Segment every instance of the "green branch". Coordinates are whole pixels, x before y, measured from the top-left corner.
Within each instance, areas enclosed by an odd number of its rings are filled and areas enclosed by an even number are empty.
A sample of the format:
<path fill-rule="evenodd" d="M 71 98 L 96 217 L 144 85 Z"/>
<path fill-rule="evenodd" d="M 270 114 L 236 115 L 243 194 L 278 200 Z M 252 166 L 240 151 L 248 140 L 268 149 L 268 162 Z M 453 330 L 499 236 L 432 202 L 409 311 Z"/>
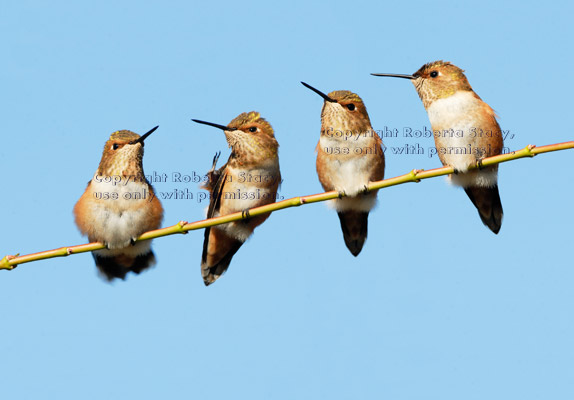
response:
<path fill-rule="evenodd" d="M 346 196 L 344 192 L 331 191 L 323 193 L 293 198 L 251 209 L 246 212 L 239 212 L 205 220 L 189 223 L 182 221 L 175 225 L 147 232 L 140 236 L 136 241 L 147 240 L 177 234 L 184 234 L 190 231 L 222 224 L 301 205 L 325 201 Z M 106 248 L 102 243 L 95 242 L 86 244 L 66 247 L 25 255 L 5 256 L 0 262 L 0 269 L 11 270 L 20 264 L 46 259 L 88 252 Z M 574 148 L 574 141 L 538 147 L 530 145 L 521 150 L 496 156 L 485 158 L 469 169 L 474 169 L 527 157 L 533 157 L 538 154 Z M 437 169 L 427 170 L 414 170 L 406 174 L 396 177 L 370 183 L 366 189 L 368 191 L 394 186 L 450 174 L 454 172 L 453 167 L 442 167 Z"/>

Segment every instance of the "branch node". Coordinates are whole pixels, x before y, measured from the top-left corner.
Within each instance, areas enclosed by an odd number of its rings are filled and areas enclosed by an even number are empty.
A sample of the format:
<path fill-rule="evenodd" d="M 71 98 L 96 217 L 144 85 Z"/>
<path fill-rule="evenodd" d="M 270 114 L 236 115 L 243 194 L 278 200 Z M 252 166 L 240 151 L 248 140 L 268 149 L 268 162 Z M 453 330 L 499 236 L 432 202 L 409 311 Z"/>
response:
<path fill-rule="evenodd" d="M 528 144 L 525 149 L 530 157 L 533 157 L 537 154 L 533 153 L 532 152 L 532 151 L 536 146 L 537 145 Z"/>
<path fill-rule="evenodd" d="M 417 183 L 421 182 L 419 181 L 421 180 L 417 178 L 418 173 L 424 170 L 414 169 L 409 173 L 410 179 L 411 181 Z"/>
<path fill-rule="evenodd" d="M 188 222 L 183 220 L 182 220 L 180 221 L 179 221 L 177 225 L 179 226 L 180 232 L 182 234 L 188 234 L 188 231 L 183 229 L 186 224 L 187 226 Z"/>

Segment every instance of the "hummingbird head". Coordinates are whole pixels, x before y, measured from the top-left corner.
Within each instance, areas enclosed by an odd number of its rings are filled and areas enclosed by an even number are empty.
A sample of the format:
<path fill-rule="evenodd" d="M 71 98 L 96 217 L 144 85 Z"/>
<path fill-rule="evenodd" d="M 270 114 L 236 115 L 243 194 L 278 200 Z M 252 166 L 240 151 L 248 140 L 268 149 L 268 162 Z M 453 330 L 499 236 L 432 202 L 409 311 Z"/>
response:
<path fill-rule="evenodd" d="M 274 131 L 270 124 L 255 111 L 243 113 L 235 118 L 226 126 L 194 119 L 192 120 L 195 122 L 212 126 L 224 130 L 228 144 L 232 149 L 231 159 L 238 158 L 247 161 L 247 159 L 257 162 L 267 159 L 272 159 L 277 158 L 279 145 L 274 136 Z"/>
<path fill-rule="evenodd" d="M 371 74 L 377 76 L 383 76 L 396 77 L 410 79 L 413 83 L 426 109 L 433 101 L 443 98 L 449 97 L 460 91 L 473 91 L 465 75 L 463 70 L 449 62 L 440 60 L 425 64 L 417 71 L 413 75 L 393 74 Z"/>
<path fill-rule="evenodd" d="M 123 130 L 112 133 L 109 139 L 105 144 L 102 157 L 98 169 L 97 174 L 103 176 L 128 176 L 143 175 L 143 166 L 142 161 L 144 150 L 144 140 L 159 127 L 157 126 L 142 136 L 128 130 Z"/>
<path fill-rule="evenodd" d="M 332 91 L 327 95 L 304 82 L 300 82 L 306 87 L 318 94 L 325 99 L 321 114 L 322 126 L 322 130 L 332 128 L 336 130 L 346 130 L 362 132 L 371 129 L 371 123 L 365 106 L 361 98 L 356 94 L 352 92 L 344 90 Z"/>

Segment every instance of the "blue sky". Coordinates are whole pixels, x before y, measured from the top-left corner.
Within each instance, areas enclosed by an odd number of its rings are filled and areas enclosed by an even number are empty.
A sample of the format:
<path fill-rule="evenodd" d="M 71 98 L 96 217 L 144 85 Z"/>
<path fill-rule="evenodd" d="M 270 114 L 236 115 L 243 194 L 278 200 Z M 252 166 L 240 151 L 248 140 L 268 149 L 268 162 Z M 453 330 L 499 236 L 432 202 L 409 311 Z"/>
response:
<path fill-rule="evenodd" d="M 199 270 L 203 231 L 153 241 L 158 264 L 153 270 L 111 285 L 99 279 L 89 253 L 28 264 L 0 275 L 2 339 L 0 343 L 0 397 L 14 399 L 157 399 L 367 399 L 570 399 L 574 397 L 574 355 L 572 231 L 572 150 L 501 165 L 499 185 L 505 216 L 499 236 L 484 227 L 466 195 L 440 178 L 380 191 L 378 208 L 370 214 L 368 240 L 357 259 L 345 248 L 336 213 L 321 203 L 275 213 L 236 254 L 227 275 L 206 289 Z M 444 58 L 463 68 L 474 90 L 499 113 L 501 128 L 511 132 L 504 145 L 512 149 L 574 140 L 570 121 L 574 56 L 566 44 L 572 42 L 571 5 L 489 1 L 471 7 L 459 2 L 407 2 L 402 5 L 356 2 L 301 2 L 274 4 L 267 2 L 63 2 L 18 1 L 0 5 L 0 32 L 2 39 L 2 145 L 0 149 L 3 222 L 0 253 L 28 253 L 85 242 L 74 225 L 72 209 L 98 165 L 104 143 L 113 131 L 127 129 L 140 133 L 161 125 L 146 143 L 145 173 L 205 174 L 216 151 L 229 155 L 223 133 L 190 122 L 191 117 L 226 124 L 241 112 L 257 110 L 273 125 L 279 144 L 284 198 L 322 191 L 315 172 L 315 146 L 319 138 L 321 99 L 298 83 L 303 80 L 325 92 L 351 89 L 363 98 L 375 130 L 431 127 L 421 102 L 409 81 L 371 77 L 370 72 L 412 73 L 427 62 Z M 392 148 L 413 144 L 432 148 L 432 139 L 399 137 L 385 139 L 387 159 L 386 177 L 441 166 L 436 156 L 393 154 Z M 164 200 L 164 226 L 202 219 L 207 202 L 197 200 L 198 184 L 169 181 L 154 184 L 157 192 L 189 189 L 197 195 L 193 200 Z"/>

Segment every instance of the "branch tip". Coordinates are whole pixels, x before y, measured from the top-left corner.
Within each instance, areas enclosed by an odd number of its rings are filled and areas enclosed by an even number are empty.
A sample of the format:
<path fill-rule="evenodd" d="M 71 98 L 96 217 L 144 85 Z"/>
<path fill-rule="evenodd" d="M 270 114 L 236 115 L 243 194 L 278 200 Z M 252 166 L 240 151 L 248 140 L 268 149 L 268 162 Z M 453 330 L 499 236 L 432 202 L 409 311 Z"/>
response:
<path fill-rule="evenodd" d="M 17 267 L 17 264 L 13 265 L 10 264 L 10 260 L 14 259 L 19 256 L 19 253 L 15 255 L 7 255 L 2 259 L 0 261 L 0 269 L 11 270 L 12 270 Z"/>

